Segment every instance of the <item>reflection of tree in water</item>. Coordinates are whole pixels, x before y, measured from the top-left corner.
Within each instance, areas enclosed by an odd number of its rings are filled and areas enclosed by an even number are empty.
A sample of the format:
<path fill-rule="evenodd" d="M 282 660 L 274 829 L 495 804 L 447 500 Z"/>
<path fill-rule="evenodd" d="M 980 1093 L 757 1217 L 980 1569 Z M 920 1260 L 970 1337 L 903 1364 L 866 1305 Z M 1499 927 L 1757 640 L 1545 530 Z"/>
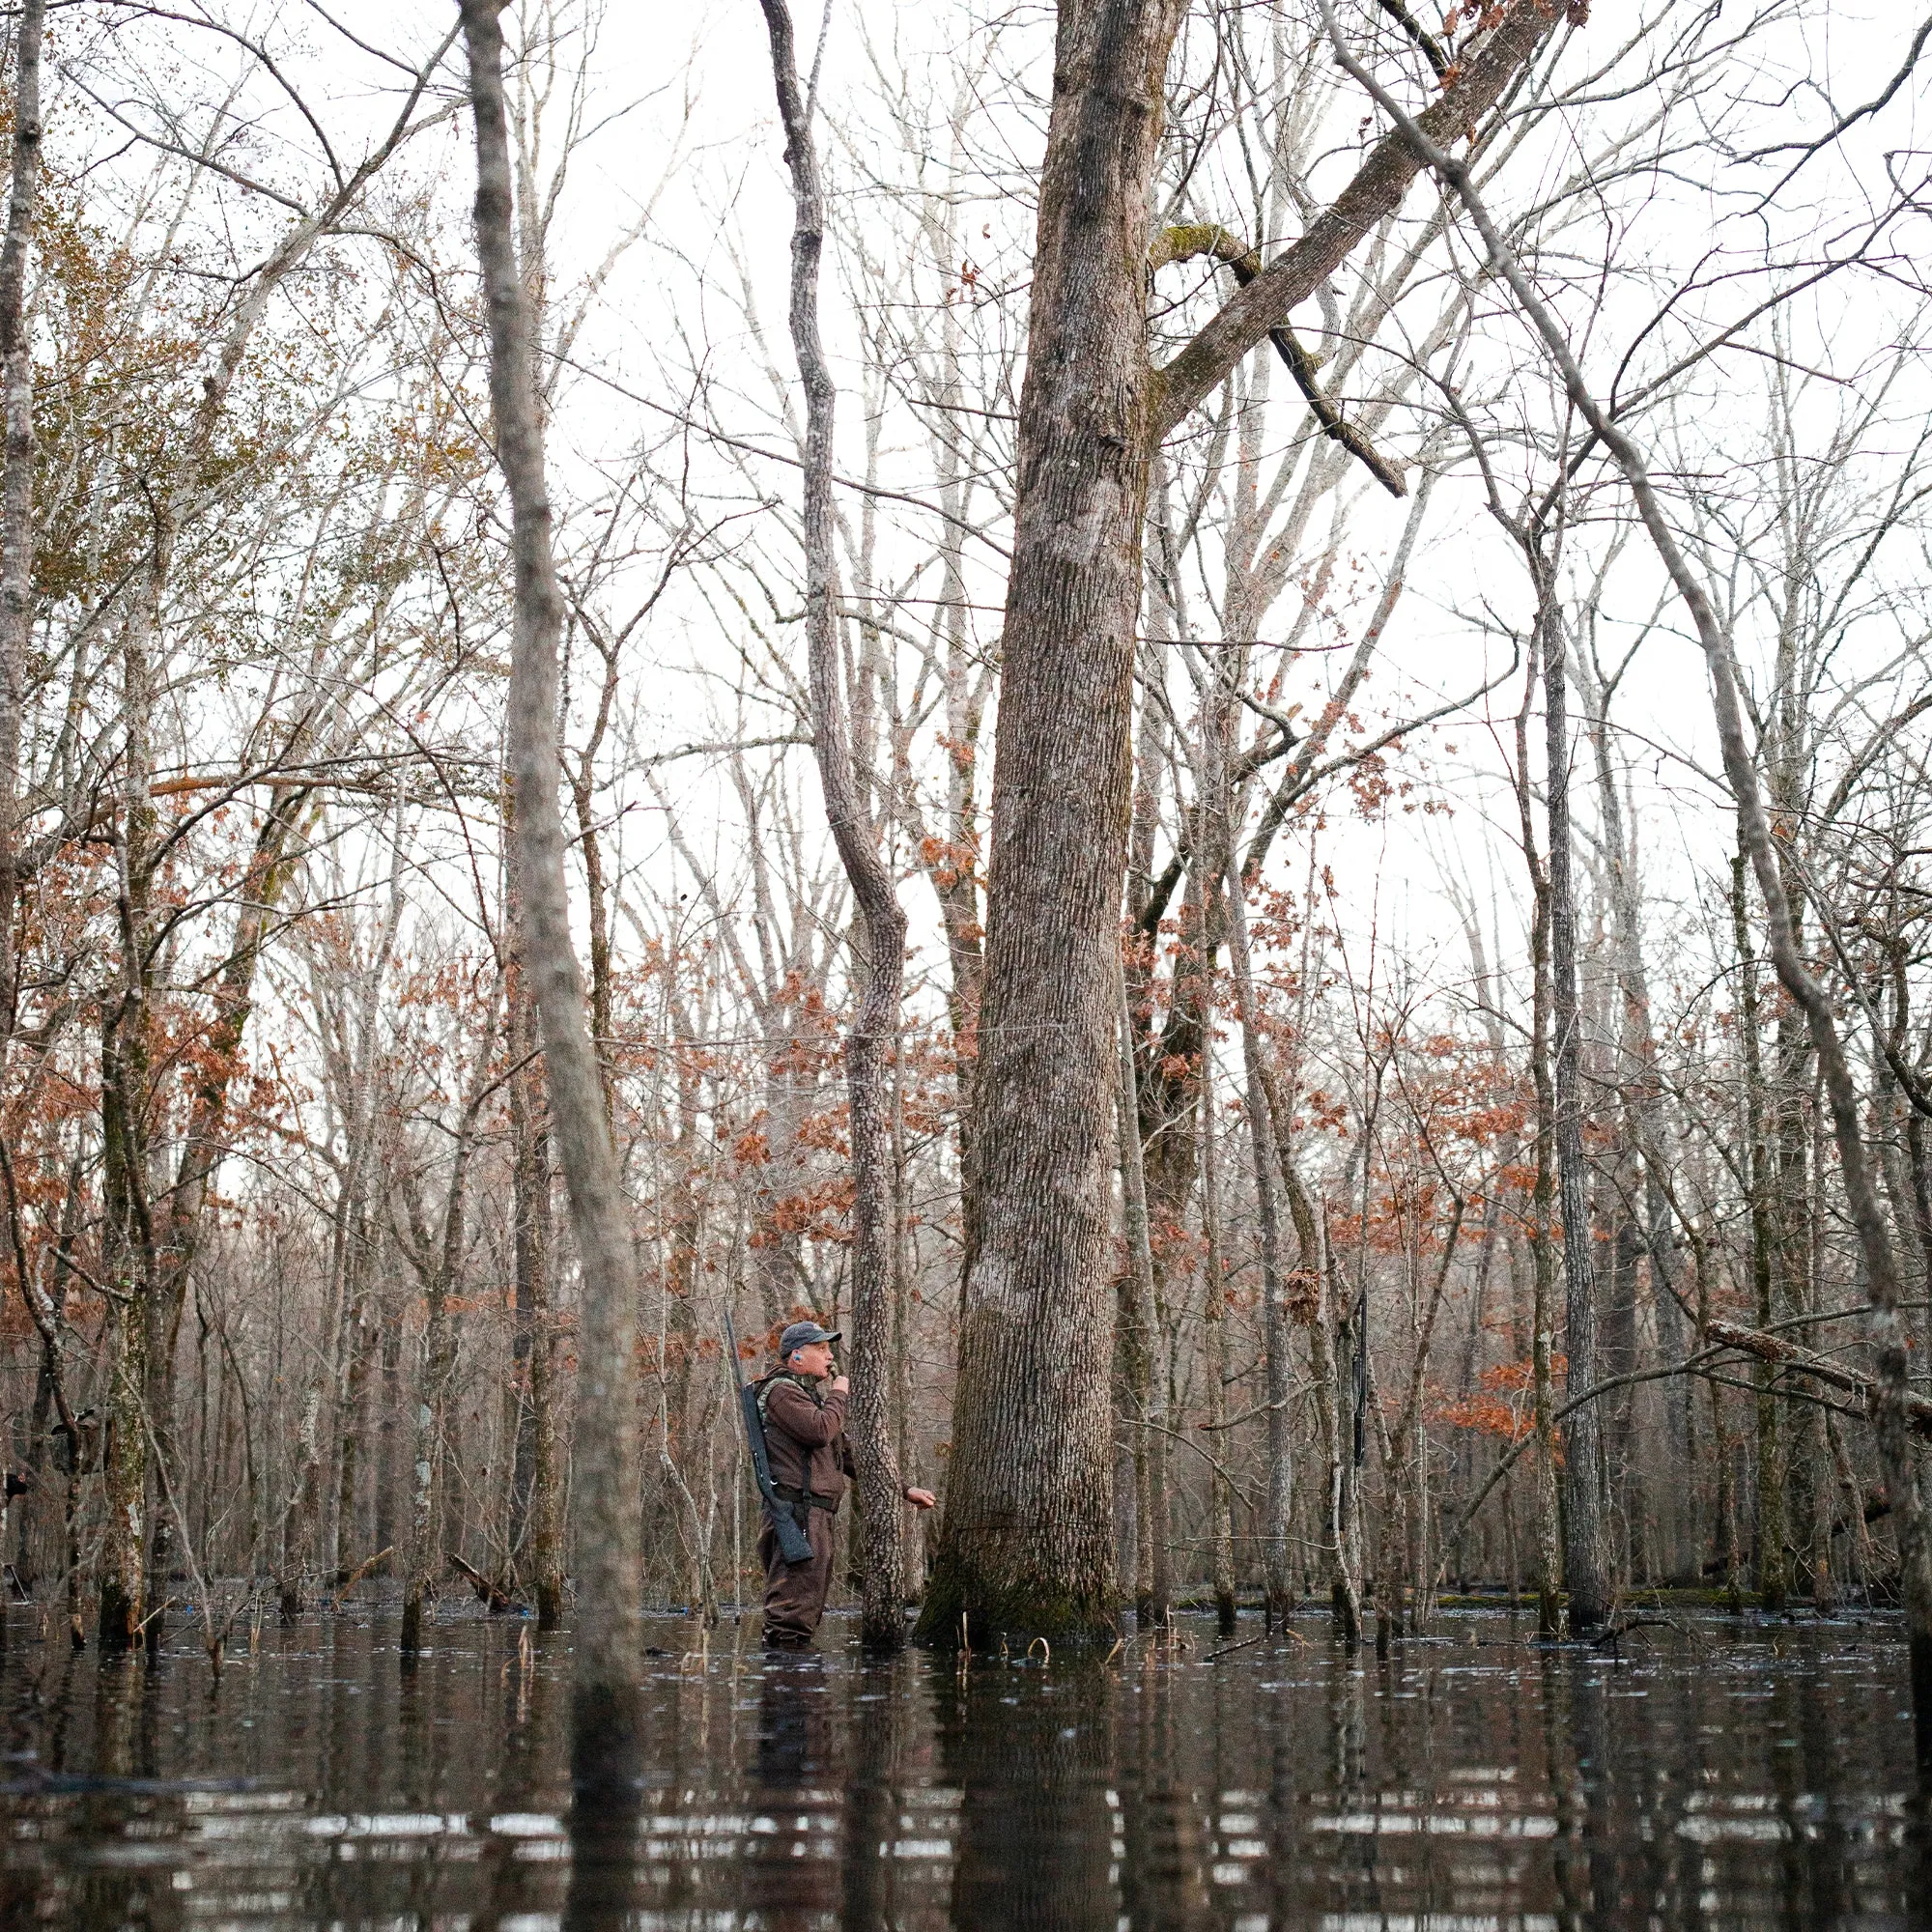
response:
<path fill-rule="evenodd" d="M 961 1792 L 952 1919 L 964 1932 L 1113 1932 L 1121 1918 L 1117 1796 L 1109 1784 L 1113 1757 L 1107 1674 L 1094 1663 L 1038 1673 L 990 1663 L 973 1668 L 937 1695 L 943 1773 Z"/>
<path fill-rule="evenodd" d="M 496 1932 L 557 1914 L 576 1932 L 750 1921 L 793 1932 L 942 1932 L 949 1927 L 1218 1932 L 1251 1915 L 1274 1925 L 1535 1919 L 1592 1932 L 1648 1911 L 1671 1925 L 1705 1913 L 1740 1924 L 1918 1923 L 1932 1887 L 1932 1837 L 1914 1785 L 1891 1632 L 1761 1625 L 1744 1636 L 1648 1631 L 1618 1659 L 1591 1651 L 1522 1652 L 1499 1619 L 1472 1619 L 1464 1641 L 1408 1646 L 1389 1664 L 1292 1639 L 1207 1663 L 1196 1652 L 1105 1670 L 1057 1658 L 1050 1669 L 912 1655 L 873 1663 L 836 1651 L 809 1660 L 667 1654 L 643 1677 L 640 1722 L 612 1738 L 618 1756 L 581 1785 L 567 1846 L 500 1813 L 562 1820 L 570 1799 L 568 1643 L 533 1643 L 526 1673 L 513 1624 L 447 1623 L 412 1676 L 398 1683 L 392 1627 L 345 1618 L 266 1635 L 213 1687 L 199 1653 L 109 1659 L 9 1650 L 0 1682 L 1 1927 L 254 1923 L 270 1895 L 278 1926 L 467 1922 Z"/>
<path fill-rule="evenodd" d="M 563 1932 L 613 1932 L 630 1922 L 636 1883 L 644 1754 L 639 1728 L 626 1719 L 642 1712 L 642 1699 L 630 1711 L 617 1709 L 573 1686 L 571 1700 L 570 1751 L 572 1796 L 568 1826 L 572 1868 L 562 1917 Z"/>
<path fill-rule="evenodd" d="M 1122 1675 L 1119 1719 L 1119 1785 L 1125 1854 L 1121 1865 L 1122 1908 L 1136 1932 L 1183 1932 L 1214 1922 L 1206 1883 L 1211 1818 L 1204 1819 L 1183 1762 L 1185 1747 L 1176 1670 L 1158 1658 L 1132 1678 Z"/>
<path fill-rule="evenodd" d="M 739 1897 L 777 1932 L 803 1932 L 838 1924 L 841 1877 L 838 1859 L 837 1815 L 852 1775 L 836 1719 L 832 1662 L 820 1655 L 808 1653 L 794 1657 L 767 1657 L 759 1689 L 758 1720 L 752 1772 L 753 1808 L 768 1817 L 775 1831 L 759 1832 Z"/>
<path fill-rule="evenodd" d="M 83 1829 L 106 1842 L 178 1830 L 179 1798 L 138 1796 L 128 1791 L 125 1780 L 155 1778 L 161 1669 L 137 1662 L 139 1652 L 100 1657 L 96 1666 L 94 1755 L 90 1773 L 101 1782 L 82 1801 Z M 74 1889 L 71 1921 L 76 1927 L 134 1925 L 166 1929 L 182 1922 L 181 1904 L 167 1871 L 145 1861 L 112 1861 L 84 1866 Z"/>
<path fill-rule="evenodd" d="M 553 1673 L 538 1667 L 546 1650 L 555 1653 L 559 1646 L 554 1634 L 539 1634 L 530 1623 L 502 1629 L 509 1658 L 500 1672 L 497 1697 L 503 1746 L 492 1795 L 496 1812 L 548 1817 L 561 1800 L 553 1780 L 563 1744 L 555 1719 Z M 547 1859 L 523 1856 L 526 1841 L 517 1836 L 493 1833 L 486 1851 L 489 1866 L 487 1897 L 477 1932 L 492 1932 L 507 1919 L 529 1920 L 553 1906 L 557 1867 Z M 485 1696 L 485 1722 L 491 1700 Z"/>

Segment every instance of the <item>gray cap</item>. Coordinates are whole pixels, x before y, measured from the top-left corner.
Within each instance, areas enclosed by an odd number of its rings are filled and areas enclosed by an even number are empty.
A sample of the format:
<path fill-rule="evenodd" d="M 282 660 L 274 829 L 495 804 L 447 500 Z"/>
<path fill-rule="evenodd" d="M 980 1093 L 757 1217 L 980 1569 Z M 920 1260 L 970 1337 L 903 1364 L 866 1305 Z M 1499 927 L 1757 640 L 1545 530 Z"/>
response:
<path fill-rule="evenodd" d="M 783 1330 L 780 1340 L 778 1352 L 781 1361 L 787 1360 L 792 1352 L 798 1349 L 819 1343 L 835 1342 L 841 1339 L 841 1332 L 829 1330 L 812 1321 L 802 1321 L 791 1323 Z"/>

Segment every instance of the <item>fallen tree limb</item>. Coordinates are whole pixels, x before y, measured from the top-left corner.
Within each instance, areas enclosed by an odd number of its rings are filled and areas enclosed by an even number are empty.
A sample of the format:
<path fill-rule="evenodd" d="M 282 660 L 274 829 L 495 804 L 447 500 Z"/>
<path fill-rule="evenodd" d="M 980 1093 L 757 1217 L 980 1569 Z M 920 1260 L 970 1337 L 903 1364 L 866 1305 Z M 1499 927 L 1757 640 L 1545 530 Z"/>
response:
<path fill-rule="evenodd" d="M 456 1553 L 449 1552 L 448 1562 L 470 1585 L 478 1600 L 486 1605 L 492 1614 L 501 1614 L 516 1606 L 514 1601 L 502 1587 Z"/>
<path fill-rule="evenodd" d="M 1805 1376 L 1859 1397 L 1859 1406 L 1839 1411 L 1871 1422 L 1871 1401 L 1878 1384 L 1873 1377 L 1820 1356 L 1767 1332 L 1713 1319 L 1704 1324 L 1706 1346 L 1678 1364 L 1616 1376 L 1598 1383 L 1562 1405 L 1550 1419 L 1555 1425 L 1581 1407 L 1619 1388 L 1683 1375 L 1698 1375 L 1715 1380 L 1703 1365 L 1727 1349 Z M 1526 1435 L 1502 1456 L 1442 1543 L 1444 1555 L 1437 1578 L 1438 1587 L 1447 1575 L 1451 1553 L 1495 1487 L 1535 1441 L 1534 1435 Z M 1904 1401 L 1907 1424 L 1915 1434 L 1932 1441 L 1932 1400 L 1909 1393 Z M 1796 1393 L 1773 1389 L 1773 1395 Z"/>
<path fill-rule="evenodd" d="M 379 1565 L 394 1553 L 392 1545 L 371 1555 L 350 1573 L 337 1591 L 333 1601 L 333 1608 L 339 1612 L 348 1594 Z"/>
<path fill-rule="evenodd" d="M 1820 1356 L 1771 1333 L 1748 1329 L 1721 1320 L 1708 1321 L 1705 1330 L 1710 1339 L 1762 1361 L 1796 1371 L 1833 1387 L 1857 1394 L 1861 1399 L 1861 1414 L 1869 1421 L 1872 1397 L 1879 1384 L 1873 1377 Z M 1932 1440 L 1932 1400 L 1907 1391 L 1902 1400 L 1907 1424 L 1918 1436 Z"/>

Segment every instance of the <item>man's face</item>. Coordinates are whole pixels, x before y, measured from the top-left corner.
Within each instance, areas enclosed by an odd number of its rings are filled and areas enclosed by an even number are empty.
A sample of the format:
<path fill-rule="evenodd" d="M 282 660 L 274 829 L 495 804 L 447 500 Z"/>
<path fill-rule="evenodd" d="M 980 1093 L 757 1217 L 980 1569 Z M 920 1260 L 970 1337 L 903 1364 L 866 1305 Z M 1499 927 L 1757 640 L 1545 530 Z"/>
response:
<path fill-rule="evenodd" d="M 803 1346 L 793 1350 L 786 1365 L 795 1373 L 808 1378 L 822 1378 L 829 1377 L 833 1370 L 833 1352 L 830 1343 L 821 1342 Z"/>

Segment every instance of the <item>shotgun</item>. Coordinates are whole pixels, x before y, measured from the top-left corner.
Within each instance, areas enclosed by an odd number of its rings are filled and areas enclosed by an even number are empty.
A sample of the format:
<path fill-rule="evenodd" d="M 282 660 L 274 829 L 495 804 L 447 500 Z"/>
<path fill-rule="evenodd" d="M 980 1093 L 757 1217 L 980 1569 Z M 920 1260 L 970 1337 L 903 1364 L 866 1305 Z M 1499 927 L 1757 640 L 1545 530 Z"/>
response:
<path fill-rule="evenodd" d="M 728 1311 L 724 1316 L 724 1334 L 733 1370 L 755 1485 L 772 1523 L 781 1554 L 788 1565 L 810 1561 L 812 1554 L 810 1539 L 793 1513 L 777 1494 L 771 1474 L 765 1435 L 755 1385 L 747 1382 Z"/>

